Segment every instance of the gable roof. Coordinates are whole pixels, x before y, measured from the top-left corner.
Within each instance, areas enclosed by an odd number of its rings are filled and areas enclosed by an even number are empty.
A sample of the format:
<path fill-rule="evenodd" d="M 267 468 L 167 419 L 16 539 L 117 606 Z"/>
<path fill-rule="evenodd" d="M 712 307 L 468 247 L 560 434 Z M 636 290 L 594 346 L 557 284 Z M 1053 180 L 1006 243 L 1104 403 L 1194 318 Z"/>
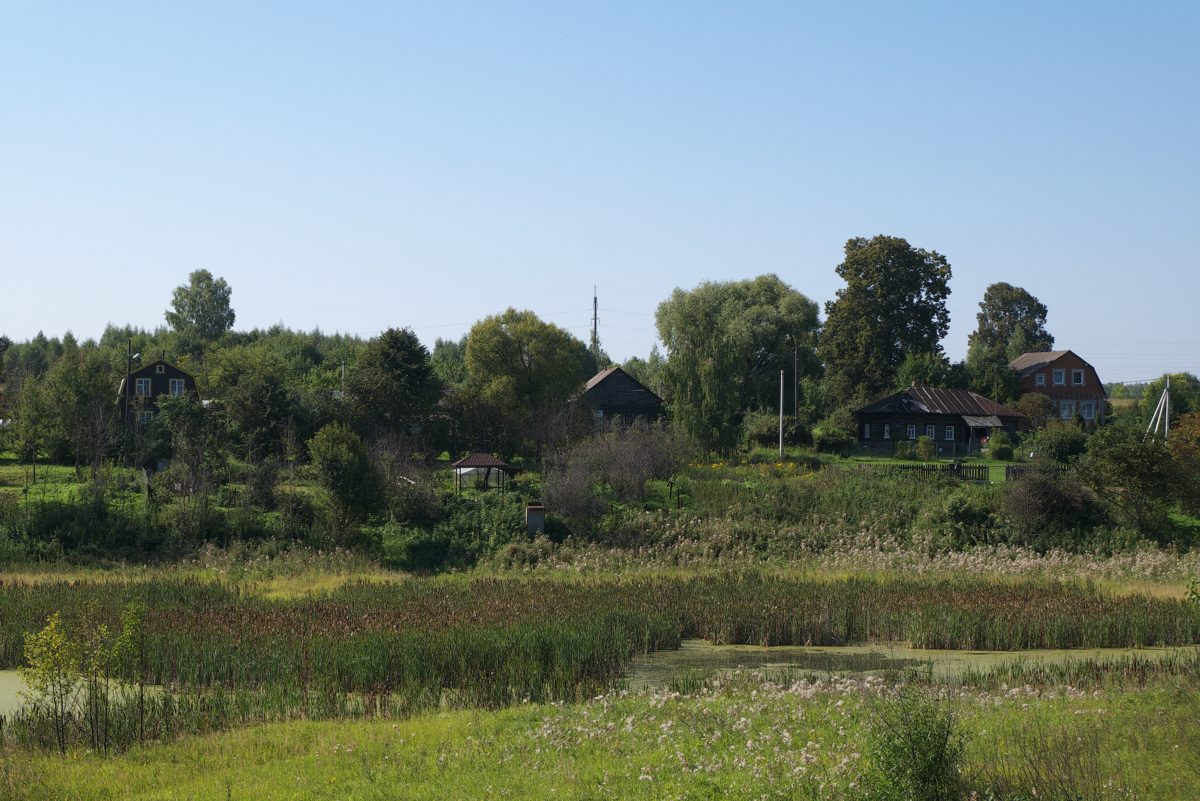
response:
<path fill-rule="evenodd" d="M 588 381 L 584 388 L 584 393 L 590 390 L 614 373 L 622 369 L 618 366 L 614 366 L 601 371 Z"/>
<path fill-rule="evenodd" d="M 508 468 L 507 464 L 492 455 L 484 453 L 473 453 L 451 464 L 453 468 Z"/>
<path fill-rule="evenodd" d="M 194 379 L 195 377 L 192 373 L 165 360 L 160 358 L 152 361 L 130 372 L 131 376 L 135 375 L 152 367 L 158 364 L 163 364 L 176 370 Z"/>
<path fill-rule="evenodd" d="M 1019 418 L 1024 415 L 968 390 L 921 387 L 913 386 L 883 398 L 857 411 L 856 414 L 869 413 L 895 413 L 961 415 L 980 418 L 1001 416 Z"/>
<path fill-rule="evenodd" d="M 601 371 L 591 378 L 586 384 L 581 394 L 585 394 L 610 377 L 619 373 L 647 393 L 661 401 L 657 394 L 647 388 L 636 379 L 618 366 L 614 366 Z"/>
<path fill-rule="evenodd" d="M 1053 362 L 1066 355 L 1071 353 L 1070 349 L 1059 351 L 1037 352 L 1026 353 L 1009 363 L 1008 367 L 1018 373 L 1020 377 L 1024 378 L 1033 373 L 1044 368 Z"/>

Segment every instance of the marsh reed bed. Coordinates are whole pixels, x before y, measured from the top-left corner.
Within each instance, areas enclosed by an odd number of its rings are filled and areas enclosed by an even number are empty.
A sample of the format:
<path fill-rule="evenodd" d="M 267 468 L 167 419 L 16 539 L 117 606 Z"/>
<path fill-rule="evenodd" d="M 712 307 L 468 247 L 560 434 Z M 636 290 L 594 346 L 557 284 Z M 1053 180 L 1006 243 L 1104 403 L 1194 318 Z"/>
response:
<path fill-rule="evenodd" d="M 995 650 L 1200 644 L 1200 610 L 1181 600 L 1106 593 L 1086 583 L 916 578 L 855 578 L 836 580 L 733 572 L 690 576 L 537 579 L 457 578 L 410 579 L 399 583 L 351 583 L 331 591 L 291 600 L 270 600 L 241 585 L 193 579 L 116 582 L 9 582 L 0 587 L 0 669 L 22 666 L 25 633 L 39 630 L 50 615 L 91 615 L 113 627 L 130 601 L 144 605 L 144 673 L 135 677 L 128 665 L 118 669 L 124 677 L 165 688 L 140 708 L 127 699 L 112 703 L 113 724 L 127 745 L 131 731 L 154 738 L 282 719 L 404 715 L 440 706 L 496 708 L 522 702 L 573 701 L 591 697 L 620 678 L 635 654 L 678 647 L 681 638 L 703 638 L 715 643 L 767 645 L 839 645 L 870 640 L 903 641 L 922 648 Z M 21 714 L 4 724 L 10 736 L 38 740 L 36 719 Z"/>

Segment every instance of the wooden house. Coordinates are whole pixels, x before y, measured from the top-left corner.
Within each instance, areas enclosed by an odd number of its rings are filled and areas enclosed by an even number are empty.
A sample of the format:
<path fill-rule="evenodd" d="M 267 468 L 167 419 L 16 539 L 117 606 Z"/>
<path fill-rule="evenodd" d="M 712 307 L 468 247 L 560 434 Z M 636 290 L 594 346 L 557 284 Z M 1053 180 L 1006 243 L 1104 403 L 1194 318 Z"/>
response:
<path fill-rule="evenodd" d="M 1046 395 L 1054 403 L 1053 414 L 1062 419 L 1071 419 L 1077 410 L 1086 421 L 1104 423 L 1104 412 L 1107 395 L 1094 368 L 1070 350 L 1026 353 L 1009 363 L 1008 367 L 1018 373 L 1023 391 Z"/>
<path fill-rule="evenodd" d="M 615 366 L 600 372 L 587 382 L 582 394 L 583 398 L 592 409 L 596 419 L 620 419 L 630 423 L 638 417 L 643 417 L 652 422 L 661 416 L 663 403 L 662 399 L 620 368 Z"/>
<path fill-rule="evenodd" d="M 132 423 L 146 424 L 152 421 L 158 410 L 157 399 L 162 396 L 173 396 L 197 392 L 195 377 L 186 371 L 160 358 L 131 372 L 121 380 L 117 402 L 121 406 L 124 416 Z"/>
<path fill-rule="evenodd" d="M 919 387 L 915 385 L 878 400 L 856 412 L 859 444 L 890 448 L 892 441 L 899 439 L 914 440 L 923 435 L 934 441 L 942 452 L 971 452 L 978 449 L 978 440 L 996 430 L 1016 431 L 1022 417 L 1020 413 L 967 390 Z"/>

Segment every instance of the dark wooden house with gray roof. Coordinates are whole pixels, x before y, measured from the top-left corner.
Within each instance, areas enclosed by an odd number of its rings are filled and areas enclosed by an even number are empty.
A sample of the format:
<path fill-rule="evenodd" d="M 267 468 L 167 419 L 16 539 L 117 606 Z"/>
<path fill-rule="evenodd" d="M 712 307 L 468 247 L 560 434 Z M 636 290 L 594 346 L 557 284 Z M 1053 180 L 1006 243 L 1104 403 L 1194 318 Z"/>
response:
<path fill-rule="evenodd" d="M 1014 433 L 1024 415 L 968 390 L 919 387 L 915 385 L 878 400 L 854 413 L 858 423 L 858 438 L 861 444 L 873 444 L 876 448 L 890 440 L 903 439 L 915 440 L 922 435 L 935 441 L 942 450 L 972 451 L 978 448 L 978 440 L 999 428 Z"/>
<path fill-rule="evenodd" d="M 620 368 L 615 366 L 597 373 L 586 385 L 581 395 L 598 419 L 618 418 L 630 423 L 638 417 L 644 417 L 651 422 L 661 416 L 663 403 L 662 399 Z"/>
<path fill-rule="evenodd" d="M 196 378 L 191 374 L 161 358 L 134 370 L 120 381 L 117 402 L 127 420 L 132 423 L 148 424 L 158 411 L 157 399 L 163 395 L 174 396 L 197 392 Z"/>

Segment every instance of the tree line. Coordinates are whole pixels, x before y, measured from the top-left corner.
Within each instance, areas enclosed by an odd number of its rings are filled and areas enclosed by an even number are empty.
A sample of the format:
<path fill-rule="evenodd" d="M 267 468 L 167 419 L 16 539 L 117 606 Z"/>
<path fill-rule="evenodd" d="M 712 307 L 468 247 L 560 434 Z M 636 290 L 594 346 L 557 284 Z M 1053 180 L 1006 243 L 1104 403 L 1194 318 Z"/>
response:
<path fill-rule="evenodd" d="M 351 335 L 293 331 L 282 325 L 236 332 L 231 288 L 201 269 L 174 292 L 164 325 L 152 330 L 110 325 L 98 341 L 39 336 L 11 346 L 5 355 L 1 416 L 6 446 L 30 462 L 42 458 L 95 470 L 111 457 L 136 465 L 179 451 L 226 451 L 249 463 L 302 450 L 324 427 L 336 424 L 365 441 L 388 437 L 420 441 L 421 451 L 456 455 L 473 451 L 537 457 L 588 423 L 574 399 L 587 379 L 612 363 L 598 341 L 585 343 L 530 311 L 509 309 L 478 321 L 459 341 L 438 339 L 429 351 L 409 328 L 393 328 L 370 340 Z M 846 284 L 823 308 L 774 274 L 676 289 L 656 310 L 656 329 L 665 349 L 620 365 L 649 389 L 662 394 L 671 423 L 707 451 L 728 452 L 747 439 L 766 412 L 778 413 L 779 371 L 783 370 L 787 433 L 798 444 L 853 435 L 851 412 L 883 394 L 911 385 L 969 389 L 1036 416 L 1045 412 L 1041 395 L 1022 401 L 1018 377 L 1006 365 L 1024 352 L 1053 349 L 1054 337 L 1045 329 L 1047 307 L 1025 289 L 1000 282 L 987 287 L 964 361 L 951 364 L 940 344 L 949 327 L 950 263 L 944 255 L 912 246 L 900 237 L 850 239 L 836 271 Z M 131 352 L 142 354 L 136 366 L 160 356 L 195 375 L 207 407 L 200 415 L 200 398 L 168 399 L 153 433 L 123 424 L 114 401 Z"/>

